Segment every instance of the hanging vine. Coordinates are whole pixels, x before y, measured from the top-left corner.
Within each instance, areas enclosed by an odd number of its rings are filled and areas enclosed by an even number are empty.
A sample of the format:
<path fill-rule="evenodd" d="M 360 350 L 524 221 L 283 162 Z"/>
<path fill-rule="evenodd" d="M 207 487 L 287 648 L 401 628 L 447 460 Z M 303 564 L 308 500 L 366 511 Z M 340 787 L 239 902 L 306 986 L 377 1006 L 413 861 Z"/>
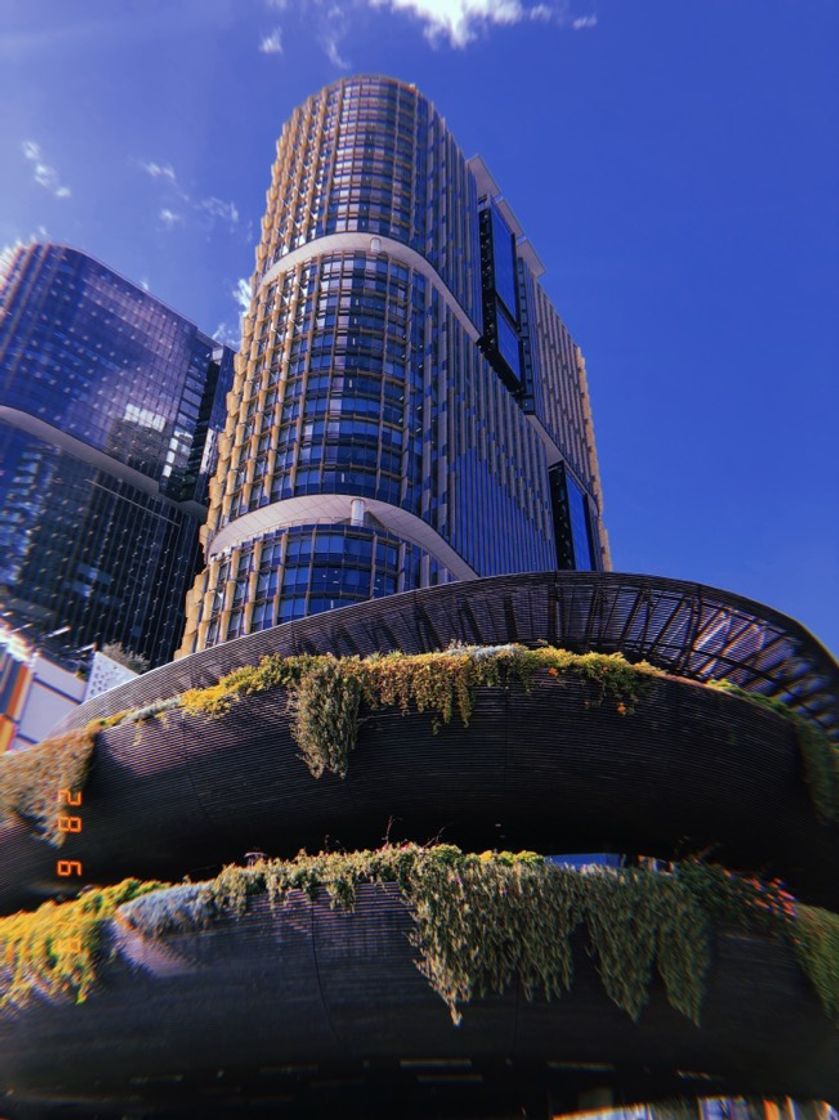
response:
<path fill-rule="evenodd" d="M 0 813 L 14 813 L 37 822 L 47 838 L 58 844 L 51 802 L 58 779 L 77 788 L 83 783 L 96 732 L 130 723 L 139 725 L 177 711 L 209 718 L 223 718 L 242 698 L 280 688 L 286 690 L 293 737 L 308 768 L 315 778 L 329 772 L 344 778 L 365 715 L 384 708 L 430 713 L 433 733 L 456 717 L 468 727 L 480 688 L 534 687 L 538 674 L 559 681 L 575 677 L 593 685 L 594 695 L 584 702 L 590 706 L 609 705 L 621 715 L 630 716 L 654 678 L 668 675 L 645 662 L 631 663 L 620 654 L 575 653 L 547 646 L 532 649 L 510 644 L 496 647 L 454 646 L 443 652 L 416 654 L 391 653 L 363 658 L 326 655 L 265 655 L 256 666 L 243 666 L 220 678 L 217 683 L 93 721 L 83 729 L 0 758 Z M 794 722 L 805 777 L 817 816 L 825 823 L 839 823 L 839 751 L 821 729 L 776 700 L 748 692 L 726 681 L 706 684 L 771 710 Z"/>
<path fill-rule="evenodd" d="M 83 786 L 94 747 L 94 734 L 90 728 L 71 731 L 23 750 L 9 751 L 0 756 L 0 817 L 7 819 L 21 818 L 34 823 L 43 839 L 58 847 L 64 842 L 65 833 L 58 831 L 57 820 L 58 791 L 63 788 L 77 790 Z"/>
<path fill-rule="evenodd" d="M 245 915 L 252 897 L 267 894 L 272 906 L 281 905 L 290 891 L 300 890 L 313 900 L 324 890 L 333 906 L 352 911 L 361 883 L 396 884 L 413 919 L 417 967 L 448 1007 L 456 1024 L 470 1001 L 520 982 L 526 997 L 558 998 L 572 986 L 574 970 L 572 942 L 576 930 L 583 930 L 606 992 L 616 1004 L 637 1020 L 647 1003 L 654 971 L 662 978 L 670 1005 L 697 1023 L 710 961 L 711 929 L 720 925 L 782 938 L 791 944 L 830 1016 L 839 1014 L 839 916 L 797 905 L 778 882 L 766 883 L 695 861 L 676 865 L 673 874 L 637 869 L 619 871 L 598 867 L 576 870 L 555 865 L 533 852 L 465 854 L 449 844 L 428 848 L 406 845 L 369 852 L 302 854 L 292 861 L 266 860 L 249 867 L 228 867 L 213 881 L 150 894 L 122 908 L 119 917 L 150 937 L 200 926 L 224 914 Z"/>

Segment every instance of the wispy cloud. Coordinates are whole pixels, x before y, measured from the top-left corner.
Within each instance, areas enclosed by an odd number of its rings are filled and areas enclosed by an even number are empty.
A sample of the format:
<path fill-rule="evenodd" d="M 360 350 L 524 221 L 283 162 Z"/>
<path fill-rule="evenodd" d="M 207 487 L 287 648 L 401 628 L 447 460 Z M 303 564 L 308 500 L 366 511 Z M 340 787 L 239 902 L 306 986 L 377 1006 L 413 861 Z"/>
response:
<path fill-rule="evenodd" d="M 237 348 L 241 345 L 242 323 L 244 317 L 250 309 L 252 297 L 252 289 L 250 280 L 243 277 L 238 279 L 229 294 L 232 298 L 238 310 L 238 330 L 225 320 L 219 322 L 212 334 L 213 338 L 222 343 Z"/>
<path fill-rule="evenodd" d="M 343 70 L 347 70 L 351 68 L 351 63 L 342 56 L 340 49 L 340 39 L 338 35 L 331 33 L 327 33 L 321 38 L 321 43 L 326 54 L 330 62 L 338 68 Z"/>
<path fill-rule="evenodd" d="M 195 203 L 196 208 L 215 218 L 226 222 L 232 227 L 238 225 L 240 214 L 235 204 L 229 201 L 225 201 L 214 196 L 210 196 Z"/>
<path fill-rule="evenodd" d="M 147 174 L 154 178 L 163 178 L 168 180 L 174 184 L 178 184 L 174 170 L 171 165 L 162 165 L 155 162 L 147 161 L 140 161 L 140 165 Z"/>
<path fill-rule="evenodd" d="M 148 176 L 162 183 L 168 201 L 177 200 L 182 209 L 187 208 L 195 214 L 199 215 L 212 226 L 218 221 L 227 225 L 232 233 L 238 228 L 240 214 L 235 202 L 224 200 L 212 195 L 196 198 L 182 186 L 172 165 L 168 163 L 141 160 L 136 163 Z M 171 229 L 177 224 L 185 221 L 183 213 L 173 209 L 171 204 L 160 209 L 158 216 L 167 229 Z"/>
<path fill-rule="evenodd" d="M 66 198 L 71 196 L 70 188 L 62 184 L 57 170 L 45 161 L 40 145 L 35 140 L 24 140 L 21 144 L 21 149 L 26 160 L 34 164 L 33 175 L 35 182 L 49 191 L 57 198 Z"/>
<path fill-rule="evenodd" d="M 596 27 L 598 22 L 596 14 L 591 14 L 586 16 L 574 18 L 571 24 L 573 30 L 579 30 L 590 29 Z"/>
<path fill-rule="evenodd" d="M 279 54 L 283 52 L 282 35 L 281 28 L 275 27 L 269 35 L 263 37 L 260 42 L 258 49 L 260 53 L 269 54 Z"/>
<path fill-rule="evenodd" d="M 225 321 L 221 321 L 212 333 L 212 338 L 218 342 L 231 347 L 238 348 L 241 343 L 241 334 L 232 327 Z"/>
<path fill-rule="evenodd" d="M 339 69 L 345 70 L 350 69 L 352 64 L 342 53 L 341 47 L 348 30 L 348 24 L 345 8 L 336 3 L 327 3 L 323 0 L 313 0 L 315 7 L 321 9 L 317 38 L 319 43 L 330 62 Z M 363 6 L 365 0 L 355 0 L 355 7 Z"/>

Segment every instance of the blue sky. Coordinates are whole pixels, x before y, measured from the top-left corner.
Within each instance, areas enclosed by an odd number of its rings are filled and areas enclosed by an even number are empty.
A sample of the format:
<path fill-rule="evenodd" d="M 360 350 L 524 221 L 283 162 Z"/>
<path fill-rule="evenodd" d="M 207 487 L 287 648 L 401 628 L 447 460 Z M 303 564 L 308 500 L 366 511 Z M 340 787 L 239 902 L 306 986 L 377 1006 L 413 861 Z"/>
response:
<path fill-rule="evenodd" d="M 835 142 L 839 103 L 839 0 L 344 0 L 0 0 L 0 246 L 38 234 L 86 249 L 195 320 L 204 330 L 236 335 L 238 282 L 249 276 L 276 139 L 291 108 L 322 85 L 350 72 L 386 72 L 418 84 L 445 115 L 466 154 L 482 153 L 546 265 L 545 287 L 586 353 L 615 568 L 698 580 L 754 597 L 798 618 L 834 650 L 839 649 L 839 456 L 837 450 L 839 347 L 839 147 Z"/>

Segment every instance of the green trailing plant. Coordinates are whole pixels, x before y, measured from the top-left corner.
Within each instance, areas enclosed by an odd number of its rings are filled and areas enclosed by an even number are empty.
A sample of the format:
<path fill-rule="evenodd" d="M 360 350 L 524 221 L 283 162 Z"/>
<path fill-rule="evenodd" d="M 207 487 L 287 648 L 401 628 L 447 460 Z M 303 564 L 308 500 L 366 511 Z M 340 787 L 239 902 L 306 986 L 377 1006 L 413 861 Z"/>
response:
<path fill-rule="evenodd" d="M 839 916 L 823 909 L 803 905 L 799 906 L 792 940 L 801 966 L 813 985 L 821 1001 L 826 1014 L 839 1026 Z"/>
<path fill-rule="evenodd" d="M 189 889 L 189 907 L 177 896 L 170 900 L 151 895 L 121 909 L 123 918 L 148 935 L 199 926 L 224 913 L 245 914 L 252 896 L 267 895 L 272 906 L 281 904 L 291 890 L 300 890 L 314 900 L 323 889 L 334 906 L 351 911 L 359 883 L 395 884 L 414 920 L 412 943 L 418 951 L 417 967 L 449 1008 L 454 1023 L 460 1021 L 462 1006 L 490 992 L 502 992 L 517 980 L 528 999 L 538 995 L 554 999 L 570 988 L 573 980 L 572 937 L 583 930 L 609 998 L 637 1019 L 647 1002 L 653 971 L 659 971 L 671 1005 L 697 1022 L 710 952 L 709 916 L 689 886 L 676 877 L 638 869 L 619 872 L 594 866 L 583 872 L 553 865 L 533 852 L 465 854 L 449 844 L 426 848 L 408 845 L 371 852 L 302 854 L 292 861 L 262 861 L 249 867 L 227 867 L 214 881 Z"/>
<path fill-rule="evenodd" d="M 795 719 L 798 746 L 802 760 L 804 774 L 817 815 L 823 823 L 839 824 L 839 750 L 830 740 L 824 731 L 798 715 Z"/>
<path fill-rule="evenodd" d="M 355 658 L 339 659 L 328 656 L 318 659 L 301 676 L 291 693 L 290 709 L 293 714 L 294 736 L 304 761 L 315 779 L 328 771 L 342 778 L 346 775 L 349 753 L 356 745 L 360 723 L 360 713 L 366 682 L 361 662 Z"/>
<path fill-rule="evenodd" d="M 664 982 L 671 1005 L 698 1023 L 705 974 L 709 963 L 709 933 L 707 916 L 690 891 L 679 880 L 656 872 L 634 870 L 616 874 L 593 874 L 585 894 L 583 906 L 591 945 L 605 989 L 612 1000 L 637 1019 L 647 1002 L 652 970 L 655 963 Z"/>
<path fill-rule="evenodd" d="M 219 718 L 227 715 L 242 698 L 280 688 L 286 689 L 292 735 L 309 770 L 316 778 L 327 772 L 344 778 L 360 727 L 369 713 L 387 707 L 430 714 L 434 733 L 456 716 L 468 727 L 479 689 L 517 685 L 528 690 L 552 680 L 583 679 L 595 688 L 588 705 L 610 704 L 620 715 L 630 715 L 653 679 L 669 676 L 645 662 L 631 663 L 620 654 L 574 653 L 544 645 L 535 649 L 509 644 L 500 646 L 453 646 L 442 652 L 337 658 L 331 655 L 265 655 L 256 666 L 241 666 L 209 686 L 190 690 L 139 708 L 92 721 L 85 731 L 71 733 L 90 739 L 99 730 L 161 718 L 174 711 L 207 718 Z M 793 721 L 815 810 L 821 820 L 839 823 L 839 753 L 824 732 L 777 700 L 760 696 L 725 681 L 707 684 L 774 711 Z M 4 798 L 2 772 L 0 768 L 0 807 L 29 798 L 22 784 Z M 66 737 L 41 744 L 46 755 L 62 749 Z M 41 813 L 27 814 L 41 820 Z"/>
<path fill-rule="evenodd" d="M 794 897 L 786 890 L 782 881 L 778 879 L 766 881 L 736 873 L 717 864 L 707 864 L 699 860 L 688 860 L 678 865 L 678 879 L 711 917 L 717 922 L 748 932 L 758 931 L 770 934 L 785 933 L 795 919 L 797 907 Z"/>
<path fill-rule="evenodd" d="M 72 901 L 63 903 L 47 902 L 34 912 L 22 912 L 0 919 L 0 959 L 2 963 L 2 989 L 0 993 L 0 1008 L 9 1004 L 24 1005 L 35 992 L 52 996 L 62 993 L 72 995 L 79 1004 L 85 1000 L 95 980 L 97 959 L 101 956 L 103 932 L 120 905 L 144 894 L 159 890 L 167 884 L 129 879 L 115 886 L 87 891 Z"/>
<path fill-rule="evenodd" d="M 324 892 L 333 907 L 352 911 L 360 884 L 376 884 L 398 890 L 414 922 L 411 942 L 417 951 L 416 966 L 448 1007 L 455 1024 L 470 1001 L 520 982 L 526 998 L 558 998 L 573 985 L 575 938 L 584 937 L 608 996 L 636 1020 L 646 1006 L 654 973 L 661 976 L 670 1005 L 698 1023 L 714 925 L 783 938 L 791 945 L 829 1015 L 839 1019 L 839 916 L 815 908 L 798 906 L 777 882 L 765 883 L 694 861 L 676 865 L 673 875 L 639 868 L 618 871 L 596 866 L 575 870 L 553 864 L 534 852 L 465 854 L 451 844 L 425 848 L 408 844 L 369 852 L 301 854 L 293 860 L 261 860 L 248 867 L 228 866 L 212 881 L 175 887 L 129 880 L 116 887 L 87 892 L 69 904 L 46 903 L 37 912 L 0 919 L 0 948 L 5 966 L 2 1001 L 24 1002 L 33 991 L 68 992 L 83 1001 L 94 981 L 106 923 L 112 919 L 153 939 L 200 929 L 221 918 L 245 915 L 253 898 L 266 895 L 271 907 L 283 906 L 294 891 L 315 900 Z"/>
<path fill-rule="evenodd" d="M 793 723 L 804 776 L 817 817 L 823 824 L 839 824 L 839 750 L 822 728 L 792 709 L 782 700 L 746 690 L 730 681 L 705 681 L 706 686 L 740 698 L 782 716 Z"/>
<path fill-rule="evenodd" d="M 292 716 L 292 733 L 310 770 L 316 778 L 327 772 L 345 776 L 349 754 L 355 745 L 364 710 L 397 706 L 404 714 L 411 710 L 431 713 L 433 732 L 457 715 L 467 727 L 479 687 L 506 687 L 515 682 L 529 689 L 538 670 L 554 677 L 571 674 L 596 684 L 595 703 L 612 702 L 621 714 L 632 712 L 650 677 L 665 675 L 646 663 L 630 664 L 621 654 L 576 654 L 549 647 L 532 650 L 513 644 L 497 647 L 456 646 L 442 652 L 418 654 L 393 653 L 365 658 L 324 655 L 281 656 L 267 654 L 256 667 L 240 667 L 207 688 L 190 690 L 179 697 L 179 706 L 189 713 L 215 718 L 227 714 L 241 697 L 279 687 L 287 688 Z"/>
<path fill-rule="evenodd" d="M 58 848 L 63 842 L 65 834 L 58 830 L 58 819 L 60 808 L 59 791 L 65 788 L 75 792 L 83 787 L 94 746 L 94 732 L 89 728 L 71 731 L 23 750 L 4 753 L 0 758 L 0 818 L 21 818 L 35 824 L 43 838 Z"/>

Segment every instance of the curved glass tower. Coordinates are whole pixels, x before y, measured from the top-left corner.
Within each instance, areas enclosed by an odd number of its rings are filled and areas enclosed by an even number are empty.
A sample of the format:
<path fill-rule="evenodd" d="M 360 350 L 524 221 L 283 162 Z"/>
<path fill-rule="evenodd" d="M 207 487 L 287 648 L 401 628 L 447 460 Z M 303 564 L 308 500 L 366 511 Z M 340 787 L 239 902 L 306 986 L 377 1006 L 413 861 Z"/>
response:
<path fill-rule="evenodd" d="M 609 567 L 596 457 L 583 358 L 539 284 L 541 264 L 481 159 L 466 160 L 436 110 L 415 88 L 387 78 L 357 77 L 328 86 L 296 110 L 281 134 L 257 256 L 253 288 L 205 530 L 205 566 L 188 597 L 183 654 L 299 617 L 386 594 L 479 576 L 538 570 Z"/>
<path fill-rule="evenodd" d="M 206 514 L 207 485 L 217 439 L 225 418 L 225 396 L 232 382 L 232 351 L 200 332 L 195 325 L 85 253 L 57 244 L 33 244 L 12 250 L 0 263 L 0 610 L 31 636 L 66 627 L 69 646 L 117 641 L 158 665 L 170 660 L 183 632 L 182 602 L 198 565 L 198 529 Z"/>

